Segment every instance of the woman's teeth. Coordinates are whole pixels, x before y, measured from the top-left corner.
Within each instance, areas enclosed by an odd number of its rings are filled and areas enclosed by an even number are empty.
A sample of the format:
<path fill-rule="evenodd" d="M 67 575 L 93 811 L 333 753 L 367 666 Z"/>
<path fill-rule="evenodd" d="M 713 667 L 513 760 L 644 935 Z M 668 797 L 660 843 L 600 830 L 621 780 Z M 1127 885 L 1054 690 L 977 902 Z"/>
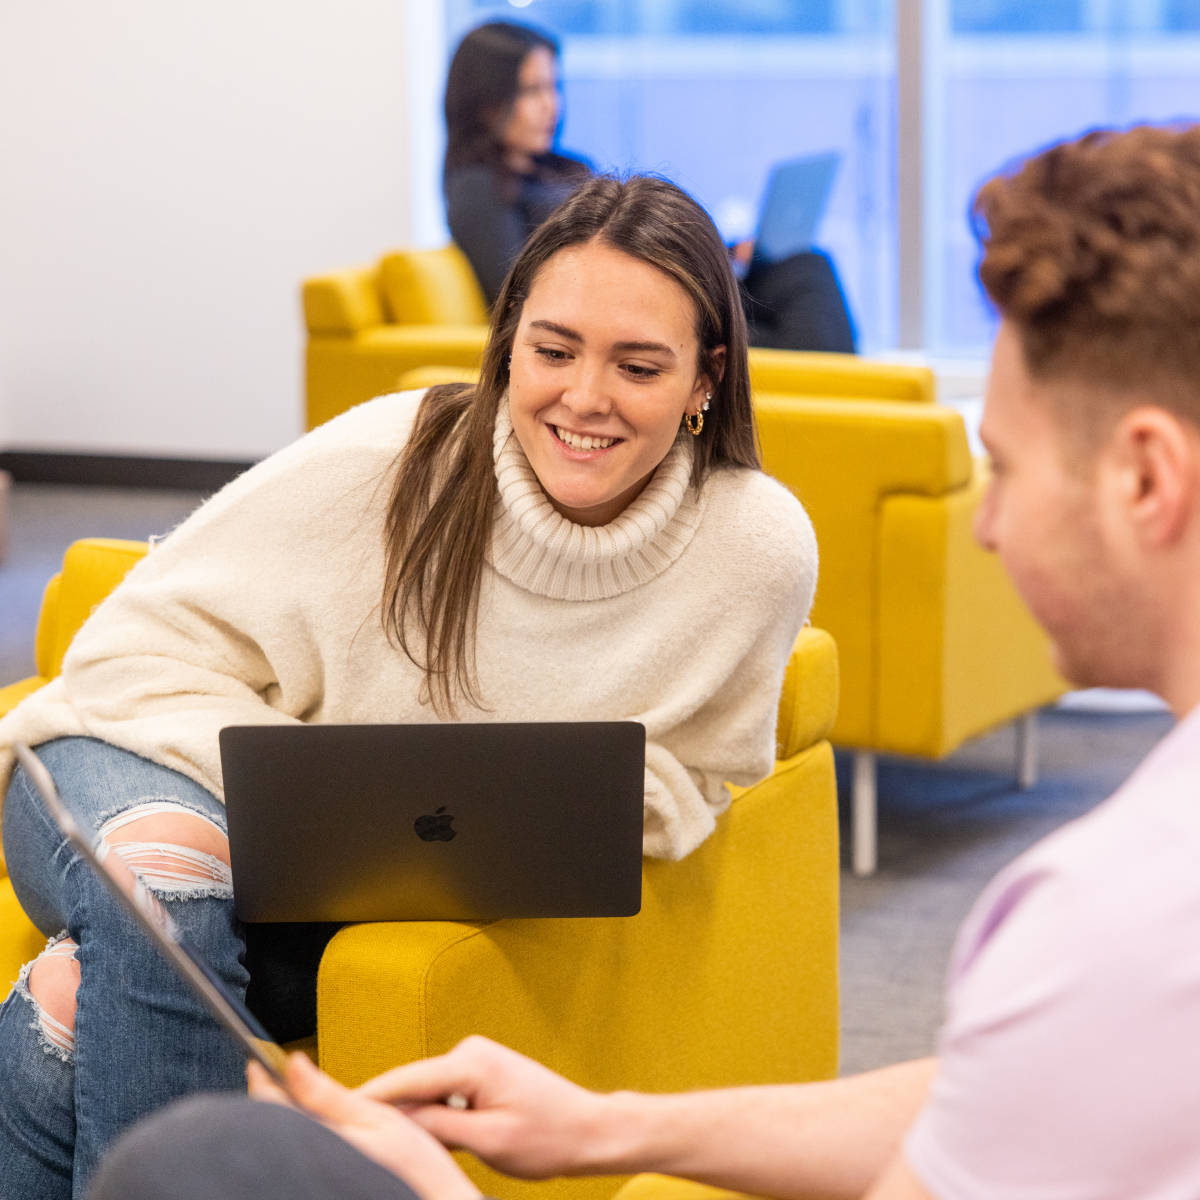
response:
<path fill-rule="evenodd" d="M 620 439 L 614 438 L 595 437 L 578 435 L 559 427 L 554 427 L 555 432 L 560 441 L 577 450 L 606 449 Z"/>

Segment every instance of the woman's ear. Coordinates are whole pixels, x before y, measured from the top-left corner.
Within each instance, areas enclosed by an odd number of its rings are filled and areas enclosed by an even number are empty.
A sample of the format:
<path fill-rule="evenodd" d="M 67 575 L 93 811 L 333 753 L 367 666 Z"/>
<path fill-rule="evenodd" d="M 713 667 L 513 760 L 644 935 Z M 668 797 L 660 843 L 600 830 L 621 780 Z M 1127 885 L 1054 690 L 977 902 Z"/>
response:
<path fill-rule="evenodd" d="M 697 382 L 697 390 L 702 393 L 709 392 L 715 392 L 723 378 L 726 366 L 726 346 L 722 344 L 708 352 L 706 365 Z"/>

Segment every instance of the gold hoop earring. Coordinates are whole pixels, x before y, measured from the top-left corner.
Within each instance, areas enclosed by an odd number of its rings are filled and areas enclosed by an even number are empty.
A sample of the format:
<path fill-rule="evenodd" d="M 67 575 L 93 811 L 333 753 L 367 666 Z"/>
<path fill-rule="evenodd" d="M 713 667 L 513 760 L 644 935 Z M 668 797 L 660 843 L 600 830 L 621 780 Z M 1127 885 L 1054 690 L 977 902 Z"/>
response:
<path fill-rule="evenodd" d="M 702 430 L 704 422 L 703 413 L 700 411 L 694 414 L 685 414 L 684 418 L 684 422 L 689 432 L 694 436 L 699 436 Z"/>

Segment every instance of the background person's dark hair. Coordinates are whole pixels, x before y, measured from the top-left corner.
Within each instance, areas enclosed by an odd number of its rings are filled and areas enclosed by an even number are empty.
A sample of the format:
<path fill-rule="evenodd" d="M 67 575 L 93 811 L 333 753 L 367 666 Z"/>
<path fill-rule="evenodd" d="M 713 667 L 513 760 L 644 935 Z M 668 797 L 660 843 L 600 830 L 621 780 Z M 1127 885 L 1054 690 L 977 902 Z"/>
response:
<path fill-rule="evenodd" d="M 1083 425 L 1097 429 L 1134 391 L 1149 389 L 1161 403 L 1200 425 L 1200 126 L 1169 128 L 1142 126 L 1123 132 L 1103 130 L 1054 146 L 982 186 L 973 204 L 984 253 L 978 273 L 989 296 L 1018 332 L 1029 372 L 1038 379 L 1071 377 L 1094 388 L 1087 412 L 1078 413 Z"/>
<path fill-rule="evenodd" d="M 531 50 L 539 47 L 549 50 L 556 59 L 559 54 L 558 44 L 551 35 L 527 26 L 509 22 L 490 22 L 470 31 L 460 42 L 450 63 L 445 94 L 445 116 L 447 128 L 447 145 L 444 167 L 446 172 L 474 164 L 503 166 L 502 127 L 518 95 L 520 67 Z"/>
<path fill-rule="evenodd" d="M 382 617 L 388 636 L 424 671 L 430 698 L 438 711 L 454 715 L 458 696 L 482 707 L 475 680 L 474 641 L 483 564 L 490 543 L 497 492 L 493 458 L 493 438 L 498 407 L 508 387 L 508 360 L 525 301 L 540 270 L 559 250 L 597 240 L 663 271 L 684 289 L 694 305 L 699 352 L 697 371 L 714 379 L 713 399 L 700 435 L 690 441 L 694 451 L 692 485 L 699 488 L 710 471 L 721 466 L 760 467 L 749 380 L 746 323 L 738 287 L 725 246 L 707 213 L 680 188 L 658 177 L 638 176 L 624 180 L 602 175 L 588 180 L 538 228 L 509 273 L 496 304 L 478 386 L 448 385 L 431 388 L 422 401 L 410 439 L 398 459 L 386 525 L 386 557 Z M 726 347 L 724 374 L 718 380 L 711 354 L 720 344 Z"/>

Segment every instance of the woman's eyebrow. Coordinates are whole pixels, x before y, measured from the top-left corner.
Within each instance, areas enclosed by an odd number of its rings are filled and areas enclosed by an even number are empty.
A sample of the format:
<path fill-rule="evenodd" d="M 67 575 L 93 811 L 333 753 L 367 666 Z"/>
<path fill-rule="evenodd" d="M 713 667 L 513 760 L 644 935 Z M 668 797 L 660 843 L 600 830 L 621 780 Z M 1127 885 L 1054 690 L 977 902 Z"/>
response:
<path fill-rule="evenodd" d="M 629 341 L 614 344 L 614 349 L 618 351 L 635 351 L 654 352 L 668 355 L 672 360 L 676 357 L 675 352 L 667 345 L 662 343 Z"/>
<path fill-rule="evenodd" d="M 570 340 L 582 343 L 584 339 L 581 334 L 567 327 L 555 322 L 547 320 L 535 320 L 530 322 L 530 328 L 542 329 L 559 335 Z"/>
<path fill-rule="evenodd" d="M 672 359 L 676 358 L 674 351 L 666 344 L 647 341 L 627 341 L 614 344 L 613 348 L 620 352 L 639 351 L 665 354 Z M 581 343 L 585 340 L 583 335 L 568 327 L 550 320 L 538 319 L 530 322 L 529 328 L 548 331 L 570 340 Z"/>

